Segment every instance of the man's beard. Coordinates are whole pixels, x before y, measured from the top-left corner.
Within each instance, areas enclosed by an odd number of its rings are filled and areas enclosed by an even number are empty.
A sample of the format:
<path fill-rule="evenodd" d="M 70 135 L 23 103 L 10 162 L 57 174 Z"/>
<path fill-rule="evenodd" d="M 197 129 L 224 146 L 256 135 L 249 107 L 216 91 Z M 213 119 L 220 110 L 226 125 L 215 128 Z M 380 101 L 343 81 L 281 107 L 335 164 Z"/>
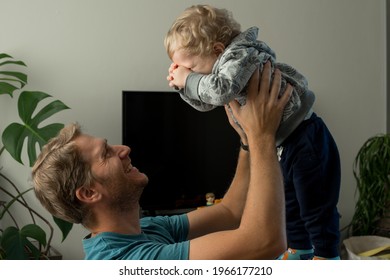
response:
<path fill-rule="evenodd" d="M 114 209 L 119 212 L 126 212 L 130 210 L 138 209 L 139 205 L 139 200 L 145 186 L 131 185 L 133 186 L 111 186 L 111 193 L 110 206 Z"/>

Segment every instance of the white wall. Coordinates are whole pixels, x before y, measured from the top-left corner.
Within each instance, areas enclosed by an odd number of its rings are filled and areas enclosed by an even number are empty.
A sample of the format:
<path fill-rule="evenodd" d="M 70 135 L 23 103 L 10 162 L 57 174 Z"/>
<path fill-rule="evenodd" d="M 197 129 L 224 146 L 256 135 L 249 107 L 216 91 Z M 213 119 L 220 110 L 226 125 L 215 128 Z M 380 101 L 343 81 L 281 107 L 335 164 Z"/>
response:
<path fill-rule="evenodd" d="M 132 1 L 128 0 L 105 1 L 101 0 L 2 0 L 0 7 L 0 52 L 5 52 L 28 63 L 29 88 L 44 91 L 65 102 L 72 109 L 57 115 L 52 119 L 65 123 L 78 120 L 89 133 L 107 137 L 110 143 L 121 143 L 121 91 L 133 89 L 152 90 L 169 90 L 165 79 L 169 62 L 163 46 L 163 37 L 175 17 L 186 7 L 197 3 L 193 1 L 155 0 Z M 266 0 L 220 1 L 214 0 L 207 3 L 231 10 L 244 29 L 257 24 L 261 29 L 259 38 L 268 43 L 276 52 L 279 61 L 291 64 L 307 76 L 311 88 L 317 95 L 315 110 L 324 118 L 338 143 L 342 160 L 342 185 L 339 209 L 342 215 L 342 226 L 347 225 L 353 215 L 355 183 L 352 173 L 352 162 L 359 148 L 368 137 L 384 131 L 386 126 L 385 17 L 385 0 Z M 81 240 L 86 231 L 77 225 L 66 241 L 61 244 L 59 235 L 55 237 L 54 244 L 63 254 L 65 259 L 83 259 Z M 0 159 L 0 166 L 20 184 L 24 184 L 29 175 L 29 168 L 19 166 L 6 155 Z M 16 100 L 0 95 L 0 129 L 18 117 L 15 112 Z"/>

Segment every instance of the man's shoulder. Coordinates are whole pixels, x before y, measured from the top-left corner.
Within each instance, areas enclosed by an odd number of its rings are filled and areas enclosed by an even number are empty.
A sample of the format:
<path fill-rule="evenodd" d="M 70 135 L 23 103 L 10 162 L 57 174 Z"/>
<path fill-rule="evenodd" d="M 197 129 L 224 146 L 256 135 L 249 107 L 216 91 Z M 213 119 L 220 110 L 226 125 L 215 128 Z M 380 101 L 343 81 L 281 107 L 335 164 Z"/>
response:
<path fill-rule="evenodd" d="M 188 224 L 188 218 L 186 214 L 182 214 L 184 215 L 164 216 L 150 216 L 144 217 L 140 219 L 141 228 L 153 226 L 169 227 L 174 226 L 176 227 L 179 224 Z"/>

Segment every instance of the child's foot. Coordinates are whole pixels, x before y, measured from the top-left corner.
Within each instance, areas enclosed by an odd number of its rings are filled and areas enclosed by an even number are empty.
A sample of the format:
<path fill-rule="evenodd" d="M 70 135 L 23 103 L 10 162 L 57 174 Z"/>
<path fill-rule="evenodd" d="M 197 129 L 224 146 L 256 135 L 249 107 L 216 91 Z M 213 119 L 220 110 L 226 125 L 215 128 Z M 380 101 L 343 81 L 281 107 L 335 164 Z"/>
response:
<path fill-rule="evenodd" d="M 314 255 L 314 250 L 312 249 L 304 250 L 287 248 L 289 249 L 286 251 L 276 259 L 281 260 L 308 260 L 313 259 Z"/>
<path fill-rule="evenodd" d="M 318 256 L 315 256 L 311 259 L 314 260 L 340 260 L 340 257 L 339 256 L 331 258 L 327 258 Z"/>

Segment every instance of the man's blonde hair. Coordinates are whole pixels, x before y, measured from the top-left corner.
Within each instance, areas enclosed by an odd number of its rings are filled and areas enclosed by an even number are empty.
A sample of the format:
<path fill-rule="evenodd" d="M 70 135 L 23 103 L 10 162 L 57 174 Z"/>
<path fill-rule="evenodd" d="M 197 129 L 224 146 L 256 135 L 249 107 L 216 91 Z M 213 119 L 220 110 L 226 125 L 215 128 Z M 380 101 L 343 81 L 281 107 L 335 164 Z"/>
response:
<path fill-rule="evenodd" d="M 171 59 L 175 51 L 182 49 L 193 55 L 207 55 L 213 53 L 213 45 L 218 42 L 223 43 L 225 47 L 241 32 L 240 24 L 234 20 L 231 12 L 225 9 L 220 9 L 207 5 L 196 5 L 188 8 L 177 18 L 166 35 L 164 42 L 168 55 Z"/>
<path fill-rule="evenodd" d="M 54 216 L 72 223 L 83 223 L 84 219 L 87 215 L 86 210 L 77 198 L 76 193 L 77 188 L 88 185 L 92 182 L 92 178 L 89 165 L 82 159 L 73 140 L 82 133 L 79 125 L 76 123 L 64 127 L 57 136 L 50 140 L 43 148 L 32 169 L 32 182 L 36 196 L 44 207 Z"/>

